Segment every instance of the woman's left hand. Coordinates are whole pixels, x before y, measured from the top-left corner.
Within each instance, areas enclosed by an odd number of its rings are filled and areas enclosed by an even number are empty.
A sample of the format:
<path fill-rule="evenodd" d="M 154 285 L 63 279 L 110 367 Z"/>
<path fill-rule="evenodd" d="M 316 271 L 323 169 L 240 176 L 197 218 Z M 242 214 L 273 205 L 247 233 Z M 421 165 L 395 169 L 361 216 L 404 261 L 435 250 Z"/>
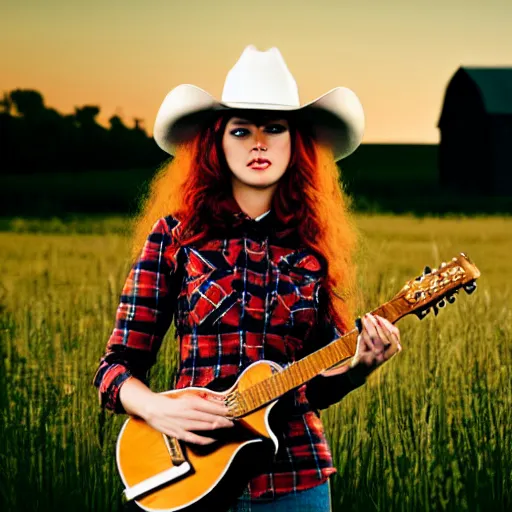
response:
<path fill-rule="evenodd" d="M 388 360 L 395 354 L 401 350 L 399 329 L 383 317 L 369 313 L 361 318 L 362 322 L 362 329 L 358 337 L 356 350 L 351 367 L 351 371 L 363 376 L 367 376 L 382 364 Z"/>

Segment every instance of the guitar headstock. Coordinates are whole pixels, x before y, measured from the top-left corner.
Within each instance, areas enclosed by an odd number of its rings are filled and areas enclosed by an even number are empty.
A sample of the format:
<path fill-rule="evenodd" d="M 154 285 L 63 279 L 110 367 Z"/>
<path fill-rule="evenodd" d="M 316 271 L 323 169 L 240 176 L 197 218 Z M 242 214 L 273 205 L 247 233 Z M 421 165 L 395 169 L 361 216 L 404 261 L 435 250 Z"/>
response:
<path fill-rule="evenodd" d="M 407 282 L 397 295 L 383 307 L 388 310 L 386 316 L 396 317 L 391 321 L 395 321 L 408 314 L 414 313 L 421 319 L 427 315 L 432 307 L 436 316 L 439 309 L 445 306 L 446 302 L 453 303 L 456 295 L 462 287 L 470 295 L 476 288 L 475 280 L 480 276 L 480 271 L 471 261 L 467 255 L 463 253 L 448 263 L 441 263 L 438 269 L 426 267 L 423 274 Z"/>

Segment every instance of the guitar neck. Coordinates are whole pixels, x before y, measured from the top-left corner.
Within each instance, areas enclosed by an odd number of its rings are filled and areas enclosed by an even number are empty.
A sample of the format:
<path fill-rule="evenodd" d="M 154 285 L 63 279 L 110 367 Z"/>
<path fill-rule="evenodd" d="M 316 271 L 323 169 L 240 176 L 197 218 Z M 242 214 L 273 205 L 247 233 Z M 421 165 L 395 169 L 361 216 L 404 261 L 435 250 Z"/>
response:
<path fill-rule="evenodd" d="M 444 299 L 451 303 L 455 300 L 454 295 L 461 287 L 468 293 L 472 293 L 476 287 L 475 281 L 480 275 L 480 271 L 465 254 L 461 254 L 448 263 L 441 263 L 440 268 L 433 270 L 426 266 L 422 275 L 408 281 L 392 299 L 374 310 L 372 314 L 383 317 L 392 323 L 409 314 L 416 313 L 421 320 L 428 312 L 432 305 L 436 315 L 438 303 L 441 308 L 445 305 Z M 230 403 L 236 404 L 234 417 L 239 417 L 249 413 L 279 398 L 287 392 L 300 386 L 325 371 L 335 366 L 349 364 L 355 354 L 358 332 L 354 329 L 324 347 L 263 380 L 241 391 L 235 391 L 233 396 L 229 397 Z"/>
<path fill-rule="evenodd" d="M 299 387 L 323 372 L 334 366 L 342 364 L 350 364 L 355 353 L 357 341 L 358 331 L 354 329 L 322 348 L 297 361 L 286 367 L 281 371 L 246 389 L 237 396 L 238 407 L 237 416 L 245 415 L 279 398 L 287 392 Z M 391 303 L 387 303 L 371 312 L 387 319 L 391 322 L 398 321 L 397 312 Z"/>

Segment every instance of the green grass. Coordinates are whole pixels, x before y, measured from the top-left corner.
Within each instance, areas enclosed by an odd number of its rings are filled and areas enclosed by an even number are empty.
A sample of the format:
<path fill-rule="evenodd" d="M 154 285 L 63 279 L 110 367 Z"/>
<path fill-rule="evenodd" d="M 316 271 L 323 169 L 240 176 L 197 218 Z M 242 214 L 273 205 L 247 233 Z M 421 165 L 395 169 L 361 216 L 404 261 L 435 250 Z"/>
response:
<path fill-rule="evenodd" d="M 0 232 L 27 233 L 76 234 L 116 234 L 129 236 L 131 223 L 126 217 L 120 216 L 86 215 L 69 215 L 63 218 L 55 216 L 48 218 L 18 217 L 0 217 Z"/>
<path fill-rule="evenodd" d="M 360 251 L 360 281 L 365 297 L 364 311 L 390 299 L 410 277 L 417 276 L 425 265 L 435 266 L 465 251 L 483 272 L 476 293 L 468 297 L 463 293 L 436 318 L 430 315 L 421 321 L 409 316 L 399 323 L 404 351 L 376 372 L 365 385 L 322 414 L 338 472 L 333 484 L 334 511 L 509 510 L 512 506 L 512 308 L 512 218 L 447 219 L 360 215 L 357 221 L 365 238 Z M 0 354 L 0 509 L 7 511 L 119 511 L 121 486 L 114 460 L 114 444 L 124 417 L 101 413 L 92 379 L 112 328 L 120 291 L 128 270 L 129 239 L 124 235 L 129 225 L 123 218 L 81 220 L 75 226 L 47 233 L 36 232 L 52 220 L 0 234 Z M 173 332 L 168 332 L 152 375 L 152 386 L 159 391 L 167 389 L 173 381 L 177 358 Z"/>

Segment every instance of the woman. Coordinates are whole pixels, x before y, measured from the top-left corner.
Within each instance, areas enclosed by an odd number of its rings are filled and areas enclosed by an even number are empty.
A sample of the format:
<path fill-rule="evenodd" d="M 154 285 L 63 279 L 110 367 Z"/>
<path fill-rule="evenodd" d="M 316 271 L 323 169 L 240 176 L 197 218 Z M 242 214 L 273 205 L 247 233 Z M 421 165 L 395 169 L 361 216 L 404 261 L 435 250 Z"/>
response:
<path fill-rule="evenodd" d="M 149 197 L 136 226 L 134 264 L 123 289 L 115 326 L 95 378 L 102 405 L 114 411 L 139 416 L 156 430 L 185 441 L 205 445 L 216 441 L 209 431 L 233 426 L 224 403 L 196 397 L 171 400 L 151 391 L 144 382 L 173 316 L 180 345 L 180 366 L 176 388 L 213 385 L 226 390 L 246 366 L 263 358 L 286 366 L 339 337 L 353 326 L 355 269 L 352 259 L 357 235 L 349 219 L 338 180 L 336 161 L 353 152 L 361 142 L 364 119 L 359 101 L 349 89 L 337 88 L 301 108 L 295 82 L 276 47 L 264 53 L 249 45 L 226 79 L 221 103 L 194 85 L 181 85 L 172 90 L 161 105 L 153 134 L 159 146 L 175 158 L 153 181 Z M 260 510 L 329 511 L 330 507 L 328 479 L 335 470 L 318 411 L 338 401 L 365 381 L 366 376 L 400 349 L 398 329 L 383 318 L 368 315 L 362 319 L 356 347 L 347 347 L 355 356 L 351 366 L 330 369 L 280 400 L 281 427 L 278 452 L 270 467 L 251 478 L 248 487 L 231 510 Z"/>

